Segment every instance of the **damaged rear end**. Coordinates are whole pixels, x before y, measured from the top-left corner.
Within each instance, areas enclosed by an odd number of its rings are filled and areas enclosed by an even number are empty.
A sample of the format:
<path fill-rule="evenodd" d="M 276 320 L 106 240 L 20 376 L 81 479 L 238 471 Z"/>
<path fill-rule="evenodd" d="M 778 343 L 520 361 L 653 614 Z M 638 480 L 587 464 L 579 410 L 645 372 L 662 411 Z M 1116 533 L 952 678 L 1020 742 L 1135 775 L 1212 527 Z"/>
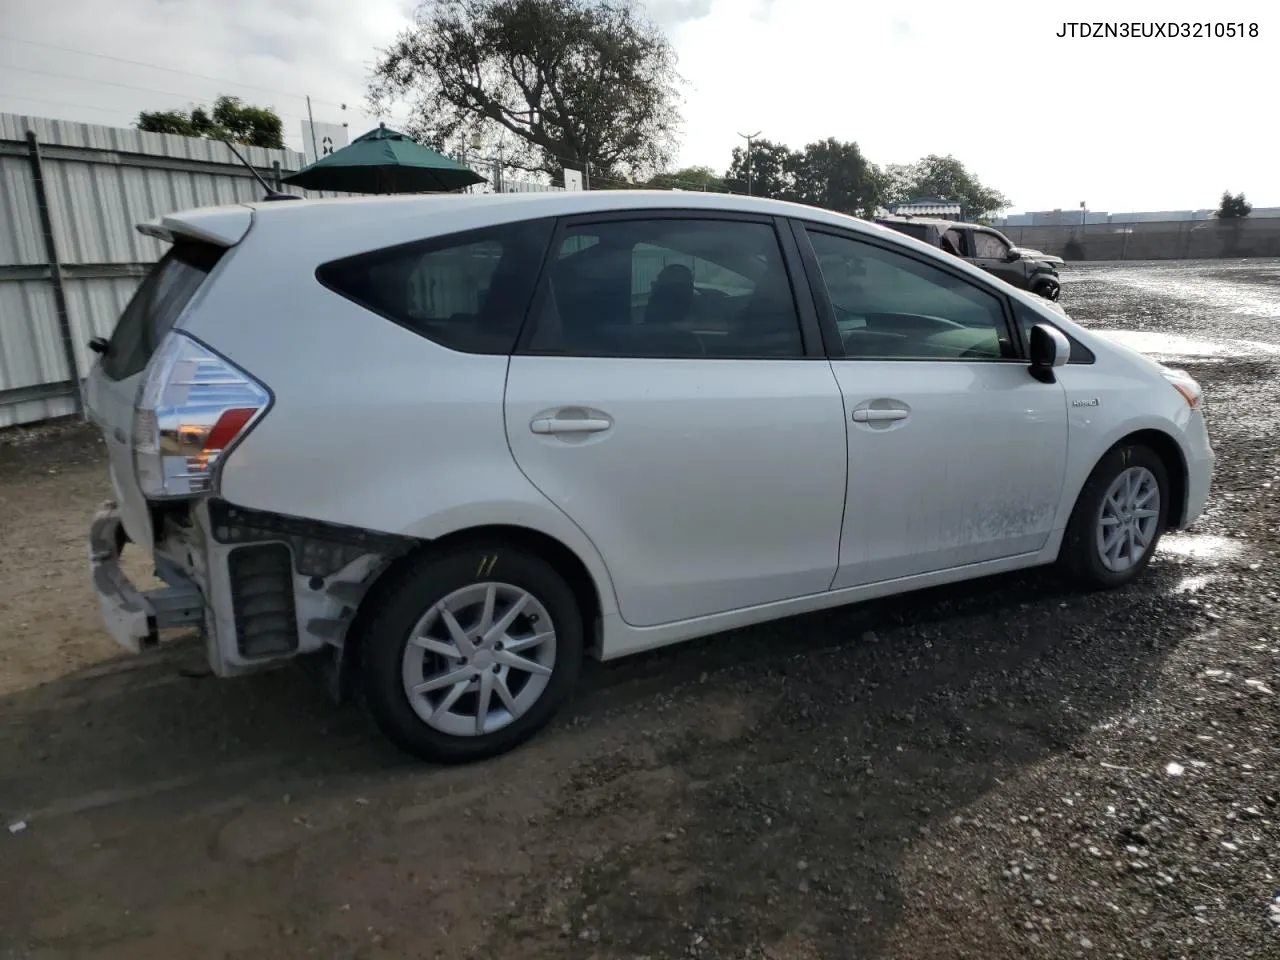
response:
<path fill-rule="evenodd" d="M 171 246 L 147 276 L 124 311 L 110 340 L 93 343 L 100 356 L 86 383 L 87 409 L 108 447 L 114 496 L 95 515 L 90 534 L 92 577 L 106 627 L 120 644 L 135 652 L 157 645 L 164 630 L 197 628 L 204 633 L 210 666 L 217 676 L 234 675 L 329 646 L 338 651 L 357 603 L 373 575 L 414 544 L 408 539 L 236 507 L 219 497 L 220 471 L 238 447 L 271 412 L 274 401 L 271 386 L 190 331 L 191 320 L 204 309 L 210 288 L 222 282 L 232 283 L 240 244 L 253 228 L 254 209 L 238 206 L 192 211 L 138 227 Z M 163 588 L 143 591 L 131 582 L 120 564 L 127 543 L 150 554 Z M 205 317 L 201 330 L 217 329 Z"/>

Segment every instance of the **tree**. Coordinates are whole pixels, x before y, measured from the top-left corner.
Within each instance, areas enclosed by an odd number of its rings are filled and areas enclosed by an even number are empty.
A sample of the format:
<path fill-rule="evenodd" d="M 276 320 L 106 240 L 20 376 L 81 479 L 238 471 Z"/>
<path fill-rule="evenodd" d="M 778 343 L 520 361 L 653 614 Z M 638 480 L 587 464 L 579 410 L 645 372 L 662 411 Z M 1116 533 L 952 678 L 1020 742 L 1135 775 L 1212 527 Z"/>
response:
<path fill-rule="evenodd" d="M 792 159 L 793 181 L 792 187 L 794 198 L 800 202 L 837 211 L 865 217 L 873 216 L 881 197 L 882 176 L 879 170 L 864 157 L 856 143 L 828 139 L 811 143 Z"/>
<path fill-rule="evenodd" d="M 702 190 L 714 192 L 724 192 L 726 188 L 723 178 L 708 166 L 693 166 L 659 174 L 650 179 L 644 186 L 654 189 L 663 189 Z"/>
<path fill-rule="evenodd" d="M 240 144 L 275 149 L 284 149 L 282 120 L 272 109 L 243 104 L 239 98 L 223 95 L 216 98 L 211 114 L 202 107 L 194 107 L 188 111 L 172 110 L 140 113 L 136 125 L 138 130 L 210 139 L 229 139 Z"/>
<path fill-rule="evenodd" d="M 1232 196 L 1228 190 L 1223 192 L 1217 214 L 1218 219 L 1242 219 L 1248 217 L 1252 210 L 1252 205 L 1248 203 L 1243 192 Z"/>
<path fill-rule="evenodd" d="M 882 174 L 881 183 L 885 205 L 901 203 L 923 196 L 929 196 L 961 204 L 965 216 L 978 217 L 1011 206 L 1011 201 L 1001 193 L 982 184 L 953 156 L 930 155 L 908 166 L 890 165 Z"/>
<path fill-rule="evenodd" d="M 765 139 L 753 139 L 750 144 L 750 174 L 748 178 L 747 147 L 740 146 L 733 149 L 730 167 L 725 176 L 726 187 L 732 192 L 785 200 L 796 200 L 795 183 L 800 160 L 799 155 L 783 144 Z"/>
<path fill-rule="evenodd" d="M 369 89 L 369 100 L 376 113 L 391 101 L 410 101 L 413 114 L 407 130 L 416 136 L 436 143 L 479 142 L 491 150 L 502 149 L 503 163 L 556 176 L 567 166 L 604 179 L 643 176 L 667 166 L 673 155 L 678 124 L 676 56 L 668 40 L 645 14 L 639 0 L 426 0 L 417 12 L 414 26 L 402 32 L 391 46 L 379 52 Z"/>

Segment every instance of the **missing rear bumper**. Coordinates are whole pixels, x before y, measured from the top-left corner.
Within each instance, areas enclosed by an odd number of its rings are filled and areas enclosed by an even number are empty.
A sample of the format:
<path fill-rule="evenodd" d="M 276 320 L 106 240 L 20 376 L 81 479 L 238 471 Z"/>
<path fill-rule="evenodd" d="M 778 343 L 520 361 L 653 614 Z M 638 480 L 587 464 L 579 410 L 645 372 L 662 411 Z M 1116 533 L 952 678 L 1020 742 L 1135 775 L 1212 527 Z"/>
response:
<path fill-rule="evenodd" d="M 204 618 L 205 600 L 197 585 L 170 564 L 159 564 L 156 571 L 169 585 L 164 588 L 145 592 L 137 589 L 120 565 L 121 550 L 126 538 L 122 536 L 122 522 L 115 501 L 107 501 L 96 512 L 90 530 L 90 557 L 91 575 L 104 626 L 117 643 L 134 653 L 156 646 L 162 630 L 202 625 Z"/>

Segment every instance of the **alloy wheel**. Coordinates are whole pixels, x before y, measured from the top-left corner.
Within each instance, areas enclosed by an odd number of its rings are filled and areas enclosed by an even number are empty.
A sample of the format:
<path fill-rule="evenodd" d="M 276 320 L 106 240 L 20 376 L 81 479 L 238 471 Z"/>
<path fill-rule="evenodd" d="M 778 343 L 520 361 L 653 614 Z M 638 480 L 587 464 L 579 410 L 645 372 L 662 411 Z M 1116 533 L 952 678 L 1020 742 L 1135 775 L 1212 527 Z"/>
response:
<path fill-rule="evenodd" d="M 1155 475 L 1144 466 L 1132 466 L 1120 472 L 1104 495 L 1096 526 L 1096 546 L 1103 565 L 1112 572 L 1121 573 L 1140 563 L 1151 548 L 1158 534 L 1161 511 L 1160 488 Z"/>
<path fill-rule="evenodd" d="M 494 733 L 528 712 L 546 689 L 556 664 L 556 634 L 552 620 L 543 604 L 527 590 L 501 582 L 477 582 L 455 590 L 434 604 L 418 621 L 407 640 L 402 659 L 402 681 L 410 706 L 427 725 L 448 735 L 471 737 Z"/>

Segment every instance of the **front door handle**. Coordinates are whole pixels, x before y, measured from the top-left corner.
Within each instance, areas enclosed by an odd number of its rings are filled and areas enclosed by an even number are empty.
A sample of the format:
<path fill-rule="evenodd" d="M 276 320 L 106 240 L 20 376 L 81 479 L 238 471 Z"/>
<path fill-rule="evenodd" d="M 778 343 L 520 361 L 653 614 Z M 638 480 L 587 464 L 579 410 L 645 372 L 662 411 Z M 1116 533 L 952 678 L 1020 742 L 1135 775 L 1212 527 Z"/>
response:
<path fill-rule="evenodd" d="M 909 411 L 902 409 L 881 409 L 861 408 L 853 411 L 852 419 L 857 422 L 880 422 L 904 420 L 909 416 Z"/>
<path fill-rule="evenodd" d="M 574 419 L 568 418 L 538 418 L 531 422 L 532 433 L 544 435 L 572 433 L 592 433 L 605 431 L 611 427 L 611 422 L 605 419 L 593 418 Z"/>

